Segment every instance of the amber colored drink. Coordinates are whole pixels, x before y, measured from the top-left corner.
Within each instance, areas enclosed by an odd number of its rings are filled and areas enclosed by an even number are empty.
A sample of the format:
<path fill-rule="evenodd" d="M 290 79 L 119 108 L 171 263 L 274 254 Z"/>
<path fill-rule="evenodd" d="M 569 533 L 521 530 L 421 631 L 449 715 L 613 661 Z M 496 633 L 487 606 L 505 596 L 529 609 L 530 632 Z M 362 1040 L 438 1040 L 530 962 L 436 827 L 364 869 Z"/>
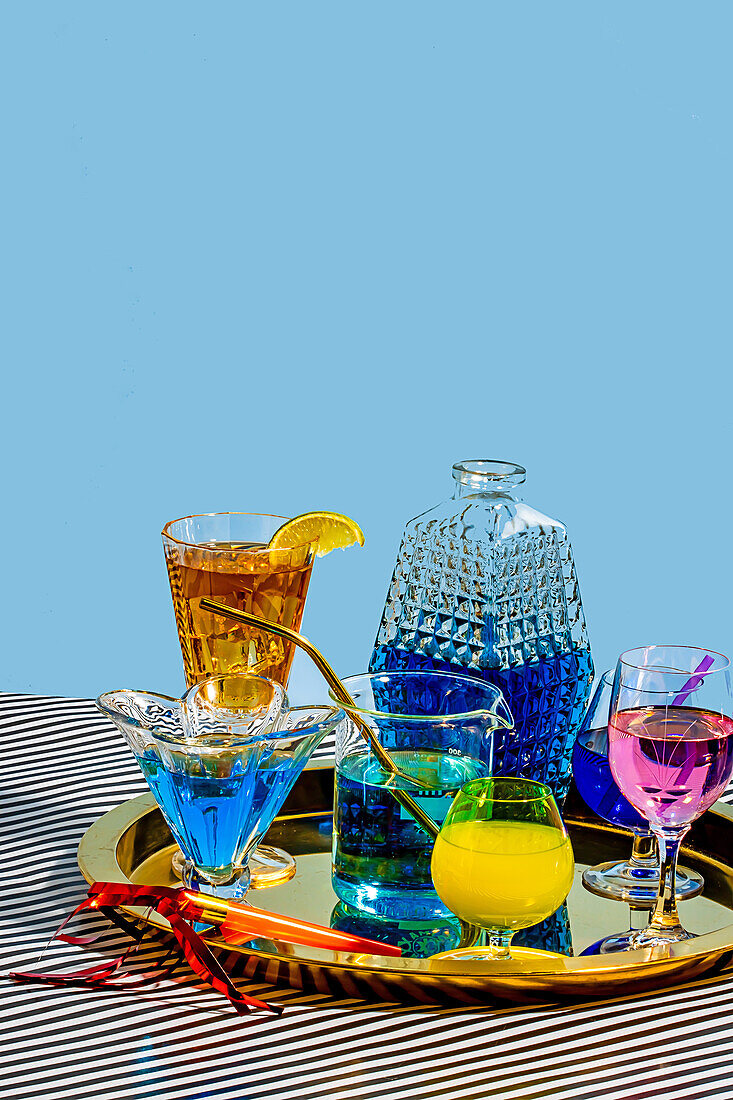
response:
<path fill-rule="evenodd" d="M 208 533 L 221 534 L 224 525 L 222 516 L 200 516 L 168 524 L 163 533 L 166 560 L 187 684 L 191 686 L 211 675 L 252 671 L 286 685 L 294 654 L 294 647 L 282 639 L 200 609 L 202 597 L 209 597 L 297 630 L 301 623 L 314 557 L 314 544 L 267 551 L 267 542 L 220 538 L 197 541 Z M 252 516 L 254 531 L 268 538 L 284 520 L 279 517 Z M 244 514 L 231 513 L 232 535 L 241 527 Z M 207 519 L 218 522 L 192 524 Z M 196 543 L 186 541 L 197 536 Z"/>

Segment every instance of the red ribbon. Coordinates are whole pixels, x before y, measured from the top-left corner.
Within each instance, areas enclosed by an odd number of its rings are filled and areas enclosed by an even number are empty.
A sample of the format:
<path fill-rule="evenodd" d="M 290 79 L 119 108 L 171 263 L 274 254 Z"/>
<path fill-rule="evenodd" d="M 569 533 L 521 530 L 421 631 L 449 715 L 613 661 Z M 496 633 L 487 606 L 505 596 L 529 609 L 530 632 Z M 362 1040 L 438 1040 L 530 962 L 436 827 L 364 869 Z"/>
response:
<path fill-rule="evenodd" d="M 238 1014 L 245 1014 L 252 1008 L 267 1010 L 279 1015 L 284 1008 L 248 996 L 237 989 L 214 954 L 182 914 L 186 904 L 183 890 L 168 887 L 137 885 L 122 883 L 95 883 L 90 887 L 88 895 L 62 923 L 52 937 L 74 945 L 88 945 L 98 937 L 61 935 L 62 930 L 75 915 L 88 908 L 99 909 L 130 933 L 131 925 L 112 912 L 116 907 L 134 905 L 151 907 L 168 920 L 177 942 L 193 971 L 228 999 Z M 9 977 L 15 981 L 98 987 L 114 985 L 132 988 L 148 983 L 151 979 L 148 975 L 141 980 L 113 980 L 113 976 L 119 971 L 136 944 L 132 944 L 122 955 L 112 961 L 78 971 L 61 974 L 36 972 L 10 972 Z"/>

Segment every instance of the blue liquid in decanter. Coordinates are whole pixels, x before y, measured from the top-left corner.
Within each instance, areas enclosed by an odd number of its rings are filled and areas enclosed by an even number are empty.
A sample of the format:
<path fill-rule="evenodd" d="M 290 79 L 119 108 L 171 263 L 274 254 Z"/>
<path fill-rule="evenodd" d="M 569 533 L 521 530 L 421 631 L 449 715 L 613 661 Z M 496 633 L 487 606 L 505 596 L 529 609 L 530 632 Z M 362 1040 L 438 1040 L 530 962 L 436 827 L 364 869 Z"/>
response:
<path fill-rule="evenodd" d="M 572 747 L 585 710 L 593 678 L 593 666 L 570 543 L 564 526 L 523 503 L 515 493 L 527 474 L 522 466 L 490 460 L 471 460 L 454 465 L 455 497 L 406 523 L 370 664 L 370 671 L 413 669 L 463 671 L 500 687 L 515 719 L 515 730 L 495 732 L 494 774 L 521 776 L 548 784 L 561 804 L 570 783 Z"/>

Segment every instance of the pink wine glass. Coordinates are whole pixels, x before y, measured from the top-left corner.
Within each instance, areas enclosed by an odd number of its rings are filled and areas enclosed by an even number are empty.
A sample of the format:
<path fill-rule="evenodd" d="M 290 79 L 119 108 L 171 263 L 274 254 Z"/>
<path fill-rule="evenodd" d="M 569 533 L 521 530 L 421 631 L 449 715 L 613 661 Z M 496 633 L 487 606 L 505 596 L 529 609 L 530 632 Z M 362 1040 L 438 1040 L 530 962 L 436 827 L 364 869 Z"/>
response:
<path fill-rule="evenodd" d="M 661 865 L 659 892 L 649 925 L 625 939 L 622 947 L 637 948 L 665 945 L 694 937 L 679 922 L 674 885 L 678 850 L 692 822 L 713 804 L 726 787 L 733 771 L 733 703 L 729 660 L 723 655 L 686 646 L 650 646 L 623 652 L 616 666 L 609 718 L 609 761 L 614 780 L 630 804 L 648 821 L 658 843 Z M 603 951 L 619 949 L 612 941 L 602 946 Z"/>

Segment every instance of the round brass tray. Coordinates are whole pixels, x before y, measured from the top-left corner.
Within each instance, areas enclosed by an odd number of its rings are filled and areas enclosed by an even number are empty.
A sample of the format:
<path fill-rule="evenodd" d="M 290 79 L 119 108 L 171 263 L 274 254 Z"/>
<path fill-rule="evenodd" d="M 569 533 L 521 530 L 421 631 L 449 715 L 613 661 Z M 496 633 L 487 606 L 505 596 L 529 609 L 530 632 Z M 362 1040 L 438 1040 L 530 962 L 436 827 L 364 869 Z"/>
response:
<path fill-rule="evenodd" d="M 206 941 L 227 953 L 226 964 L 232 974 L 268 983 L 369 1000 L 479 1003 L 496 1002 L 545 1003 L 573 998 L 603 998 L 677 984 L 713 975 L 733 964 L 733 867 L 728 861 L 733 850 L 733 810 L 719 803 L 692 827 L 681 860 L 703 874 L 706 883 L 703 895 L 680 906 L 685 926 L 701 934 L 695 939 L 662 949 L 628 952 L 607 956 L 583 956 L 579 953 L 606 935 L 625 930 L 629 922 L 629 907 L 591 895 L 581 884 L 582 869 L 603 860 L 629 855 L 630 836 L 592 817 L 577 799 L 570 798 L 565 810 L 576 859 L 576 879 L 567 903 L 574 956 L 549 955 L 540 961 L 534 952 L 508 962 L 398 958 L 350 954 L 259 940 L 238 948 L 212 935 Z M 297 873 L 290 883 L 258 891 L 252 898 L 254 905 L 328 926 L 337 901 L 330 884 L 330 822 L 334 774 L 330 767 L 315 767 L 304 772 L 267 836 L 267 842 L 284 848 L 297 858 Z M 128 881 L 141 884 L 176 885 L 170 866 L 174 842 L 151 794 L 144 794 L 103 815 L 83 836 L 78 853 L 79 866 L 87 881 Z M 148 923 L 163 932 L 170 926 L 154 913 Z M 128 913 L 143 920 L 146 910 L 129 908 Z"/>

